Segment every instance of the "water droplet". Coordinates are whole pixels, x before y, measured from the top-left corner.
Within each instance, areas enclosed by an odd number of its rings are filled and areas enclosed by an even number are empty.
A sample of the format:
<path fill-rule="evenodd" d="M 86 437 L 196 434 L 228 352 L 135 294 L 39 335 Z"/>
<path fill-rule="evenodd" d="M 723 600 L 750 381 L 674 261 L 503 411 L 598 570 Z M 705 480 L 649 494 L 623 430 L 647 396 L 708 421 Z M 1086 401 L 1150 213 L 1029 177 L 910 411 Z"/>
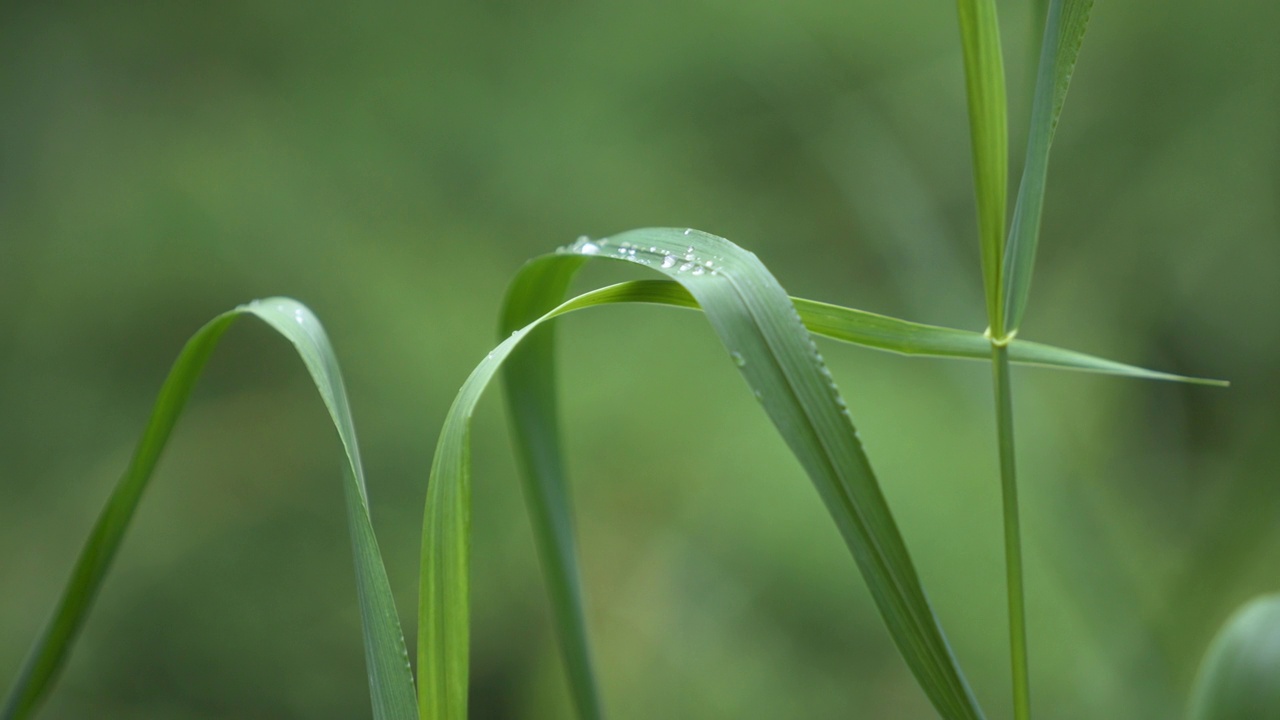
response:
<path fill-rule="evenodd" d="M 692 228 L 686 228 L 683 234 L 687 236 L 691 234 L 692 230 Z"/>
<path fill-rule="evenodd" d="M 682 264 L 679 268 L 679 272 L 686 272 L 693 268 L 693 264 L 688 262 Z"/>
<path fill-rule="evenodd" d="M 763 402 L 763 396 L 760 390 L 757 389 L 752 392 L 757 401 Z"/>
<path fill-rule="evenodd" d="M 627 255 L 628 253 L 628 249 L 624 247 L 619 247 L 617 251 L 619 255 Z"/>
<path fill-rule="evenodd" d="M 713 267 L 713 262 L 714 261 L 708 260 L 704 262 L 704 266 L 709 269 Z"/>
<path fill-rule="evenodd" d="M 701 266 L 694 266 L 692 271 L 692 275 L 697 276 L 704 275 L 705 269 Z"/>
<path fill-rule="evenodd" d="M 667 255 L 662 259 L 661 267 L 666 268 L 670 268 L 676 265 L 677 260 L 674 255 Z"/>
<path fill-rule="evenodd" d="M 737 367 L 744 367 L 747 363 L 745 358 L 740 352 L 736 351 L 732 351 L 730 354 L 732 359 L 734 363 Z"/>

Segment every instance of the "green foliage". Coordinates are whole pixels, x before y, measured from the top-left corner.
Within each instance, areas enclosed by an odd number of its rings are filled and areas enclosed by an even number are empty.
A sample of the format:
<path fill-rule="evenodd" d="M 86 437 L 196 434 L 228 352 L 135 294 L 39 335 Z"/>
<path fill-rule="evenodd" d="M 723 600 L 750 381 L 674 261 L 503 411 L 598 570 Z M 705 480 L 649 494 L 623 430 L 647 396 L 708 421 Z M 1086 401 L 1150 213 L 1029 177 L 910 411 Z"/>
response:
<path fill-rule="evenodd" d="M 574 254 L 633 262 L 662 271 L 682 284 L 699 303 L 736 366 L 815 485 L 855 559 L 900 650 L 939 711 L 948 717 L 973 718 L 982 716 L 932 612 L 905 545 L 891 516 L 834 381 L 784 291 L 754 256 L 724 240 L 701 232 L 660 229 L 635 231 L 603 240 L 581 241 L 570 248 Z M 527 448 L 523 455 L 548 460 L 526 464 L 532 483 L 555 509 L 546 522 L 535 522 L 535 527 L 550 526 L 552 519 L 566 515 L 567 500 L 556 489 L 564 487 L 554 436 L 547 437 L 537 429 L 554 425 L 554 406 L 544 402 L 533 408 L 516 407 L 514 414 Z M 541 353 L 524 355 L 507 380 L 514 386 L 512 404 L 538 401 L 518 389 L 523 385 L 548 386 L 555 365 L 547 344 Z M 509 300 L 509 318 L 554 306 L 561 298 L 524 292 L 532 283 L 519 281 Z M 535 265 L 529 272 L 538 276 L 545 271 Z M 536 284 L 556 291 L 558 283 Z M 575 582 L 560 594 L 572 593 Z"/>
<path fill-rule="evenodd" d="M 309 372 L 342 442 L 346 462 L 343 466 L 343 485 L 356 568 L 371 696 L 375 719 L 404 720 L 417 716 L 411 675 L 399 620 L 369 515 L 367 490 L 346 393 L 336 359 L 322 326 L 308 308 L 286 297 L 255 301 L 214 318 L 194 335 L 181 352 L 161 390 L 154 409 L 131 462 L 105 506 L 85 545 L 49 623 L 36 641 L 0 715 L 6 720 L 30 717 L 51 688 L 117 552 L 174 427 L 206 363 L 225 332 L 240 316 L 258 317 L 286 338 L 294 347 Z"/>
<path fill-rule="evenodd" d="M 1088 0 L 1049 0 L 1022 179 L 1006 237 L 1008 166 L 1007 100 L 995 4 L 990 0 L 958 1 L 968 103 L 981 262 L 989 328 L 985 334 L 918 323 L 789 296 L 756 256 L 722 238 L 690 229 L 646 229 L 578 243 L 528 263 L 511 283 L 503 310 L 501 343 L 472 371 L 450 407 L 433 456 L 423 520 L 419 579 L 416 693 L 388 579 L 369 516 L 369 500 L 343 383 L 325 333 L 308 309 L 295 301 L 273 297 L 216 317 L 188 342 L 164 386 L 135 455 L 88 539 L 52 620 L 35 645 L 5 705 L 3 720 L 30 717 L 50 689 L 104 579 L 173 427 L 214 346 L 236 317 L 256 315 L 286 337 L 300 354 L 338 431 L 345 455 L 344 491 L 353 549 L 374 717 L 461 720 L 467 717 L 471 677 L 471 421 L 483 393 L 501 368 L 526 499 L 574 703 L 581 718 L 596 720 L 606 715 L 587 627 L 575 524 L 571 511 L 557 396 L 554 319 L 582 308 L 625 303 L 655 304 L 701 310 L 779 435 L 810 478 L 854 560 L 895 645 L 936 711 L 947 720 L 974 720 L 985 717 L 946 636 L 832 375 L 813 341 L 814 334 L 900 354 L 992 361 L 1003 506 L 1015 718 L 1031 717 L 1029 658 L 1014 435 L 1011 363 L 1019 363 L 1132 377 L 1217 385 L 1224 383 L 1149 370 L 1016 338 L 1025 313 L 1044 204 L 1049 151 L 1092 5 Z M 1196 720 L 1230 720 L 1257 715 L 1257 697 L 1275 700 L 1256 668 L 1274 668 L 1274 643 L 1261 631 L 1276 625 L 1273 601 L 1244 610 L 1215 643 L 1196 690 Z M 628 263 L 659 272 L 669 279 L 624 282 L 565 299 L 577 271 L 594 258 Z"/>

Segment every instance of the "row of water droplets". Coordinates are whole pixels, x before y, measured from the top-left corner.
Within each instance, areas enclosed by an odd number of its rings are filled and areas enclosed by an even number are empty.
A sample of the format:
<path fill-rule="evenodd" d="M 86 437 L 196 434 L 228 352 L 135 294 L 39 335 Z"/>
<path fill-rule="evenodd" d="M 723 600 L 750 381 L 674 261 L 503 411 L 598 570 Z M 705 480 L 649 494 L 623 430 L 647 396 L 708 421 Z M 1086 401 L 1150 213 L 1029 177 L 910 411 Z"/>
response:
<path fill-rule="evenodd" d="M 833 376 L 818 348 L 812 334 L 806 330 L 805 335 L 809 349 L 828 390 L 831 394 L 841 414 L 853 421 L 846 402 L 840 392 Z M 743 354 L 736 350 L 731 350 L 730 355 L 732 360 L 739 369 L 745 369 L 747 361 Z M 793 305 L 791 308 L 794 320 L 799 324 L 803 324 L 798 312 Z M 757 388 L 752 390 L 757 401 L 763 402 L 762 392 Z M 853 437 L 858 438 L 858 433 L 855 427 Z"/>
<path fill-rule="evenodd" d="M 558 250 L 562 253 L 592 256 L 612 256 L 647 266 L 697 276 L 706 275 L 717 276 L 721 274 L 720 258 L 701 258 L 691 245 L 683 253 L 653 246 L 645 247 L 626 242 L 615 243 L 606 238 L 594 240 L 585 235 L 579 237 L 575 242 Z M 811 334 L 806 331 L 805 336 L 820 373 L 842 414 L 850 416 L 847 404 L 840 393 L 834 379 Z M 742 353 L 732 349 L 729 356 L 739 369 L 744 369 L 748 362 Z M 791 309 L 796 323 L 803 324 L 797 310 L 793 305 Z M 757 400 L 763 401 L 762 393 L 757 388 L 754 393 Z M 683 235 L 690 235 L 693 231 L 687 228 Z"/>
<path fill-rule="evenodd" d="M 820 372 L 841 413 L 851 420 L 847 404 L 840 392 L 835 380 L 820 351 L 812 334 L 806 328 L 805 335 L 810 349 Z M 793 303 L 790 309 L 796 322 L 803 325 L 801 318 Z M 856 428 L 853 434 L 857 437 Z"/>
<path fill-rule="evenodd" d="M 626 241 L 616 243 L 606 238 L 594 240 L 585 235 L 579 237 L 575 242 L 558 250 L 558 252 L 591 256 L 611 256 L 653 268 L 671 271 L 677 274 L 688 273 L 693 276 L 720 276 L 722 259 L 718 257 L 708 257 L 698 254 L 693 246 L 687 246 L 684 252 L 674 251 L 654 246 L 637 245 Z M 689 235 L 694 231 L 686 229 L 684 234 Z"/>

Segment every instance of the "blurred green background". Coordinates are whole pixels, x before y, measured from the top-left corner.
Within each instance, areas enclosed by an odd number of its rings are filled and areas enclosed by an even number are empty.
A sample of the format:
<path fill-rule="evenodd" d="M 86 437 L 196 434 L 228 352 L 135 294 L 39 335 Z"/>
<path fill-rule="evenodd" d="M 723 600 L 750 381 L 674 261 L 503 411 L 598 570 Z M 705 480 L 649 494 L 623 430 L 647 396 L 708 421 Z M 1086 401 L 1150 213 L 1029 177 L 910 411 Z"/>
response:
<path fill-rule="evenodd" d="M 454 391 L 493 344 L 503 286 L 525 259 L 577 238 L 651 225 L 695 226 L 752 248 L 793 294 L 980 331 L 983 326 L 956 10 L 949 2 L 370 3 L 5 3 L 0 21 L 0 682 L 9 683 L 141 429 L 164 373 L 186 338 L 214 314 L 255 297 L 285 293 L 308 303 L 325 322 L 345 368 L 374 498 L 374 518 L 411 637 L 423 493 L 435 438 Z M 1250 596 L 1280 587 L 1279 468 L 1280 246 L 1280 9 L 1266 1 L 1148 3 L 1099 1 L 1055 147 L 1040 260 L 1024 336 L 1165 370 L 1231 379 L 1230 391 L 1021 369 L 1016 392 L 1029 582 L 1033 693 L 1038 719 L 1177 717 L 1201 652 L 1227 613 Z M 593 633 L 607 702 L 616 718 L 913 718 L 933 715 L 886 635 L 853 564 L 810 487 L 697 313 L 645 307 L 589 311 L 562 322 L 564 405 Z M 211 363 L 44 718 L 351 718 L 369 714 L 335 437 L 300 365 L 283 341 L 250 322 L 232 331 Z M 990 718 L 1009 717 L 1007 646 L 989 370 L 983 364 L 911 360 L 823 343 L 940 616 Z M 497 395 L 481 405 L 475 429 L 473 718 L 556 718 L 570 712 Z M 1001 4 L 1017 146 L 1027 103 L 1028 10 L 1022 2 Z M 636 273 L 589 268 L 588 286 Z"/>

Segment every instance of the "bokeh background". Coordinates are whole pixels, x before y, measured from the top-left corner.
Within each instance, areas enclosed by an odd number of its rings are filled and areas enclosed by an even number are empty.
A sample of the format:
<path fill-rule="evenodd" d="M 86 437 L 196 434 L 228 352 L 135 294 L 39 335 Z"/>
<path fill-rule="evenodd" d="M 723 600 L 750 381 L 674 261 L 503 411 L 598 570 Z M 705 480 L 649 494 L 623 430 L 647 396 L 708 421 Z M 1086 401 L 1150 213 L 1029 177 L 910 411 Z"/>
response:
<path fill-rule="evenodd" d="M 700 227 L 754 250 L 793 294 L 979 331 L 983 326 L 959 44 L 953 4 L 939 2 L 376 3 L 178 2 L 5 4 L 0 14 L 0 680 L 7 685 L 47 613 L 100 506 L 125 464 L 160 383 L 184 340 L 212 315 L 252 298 L 285 293 L 309 304 L 325 322 L 344 366 L 369 473 L 377 528 L 411 639 L 421 512 L 433 444 L 454 391 L 493 344 L 503 286 L 524 260 L 578 237 L 654 225 Z M 1177 718 L 1203 647 L 1236 605 L 1280 586 L 1280 444 L 1277 435 L 1280 279 L 1280 10 L 1268 0 L 1150 3 L 1099 1 L 1055 147 L 1041 254 L 1024 336 L 1165 370 L 1231 379 L 1229 391 L 1025 369 L 1015 374 L 1037 718 Z M 593 637 L 614 718 L 932 718 L 819 501 L 697 313 L 643 307 L 594 310 L 562 321 L 564 403 Z M 208 368 L 44 718 L 353 718 L 369 714 L 335 437 L 299 363 L 281 339 L 248 321 L 229 334 Z M 982 364 L 913 360 L 823 343 L 936 607 L 990 717 L 1008 718 L 1007 642 L 989 370 Z M 474 718 L 560 718 L 570 710 L 496 392 L 475 420 Z M 1027 114 L 1029 23 L 1023 2 L 1002 3 L 1016 146 Z M 584 287 L 635 273 L 589 268 Z"/>

